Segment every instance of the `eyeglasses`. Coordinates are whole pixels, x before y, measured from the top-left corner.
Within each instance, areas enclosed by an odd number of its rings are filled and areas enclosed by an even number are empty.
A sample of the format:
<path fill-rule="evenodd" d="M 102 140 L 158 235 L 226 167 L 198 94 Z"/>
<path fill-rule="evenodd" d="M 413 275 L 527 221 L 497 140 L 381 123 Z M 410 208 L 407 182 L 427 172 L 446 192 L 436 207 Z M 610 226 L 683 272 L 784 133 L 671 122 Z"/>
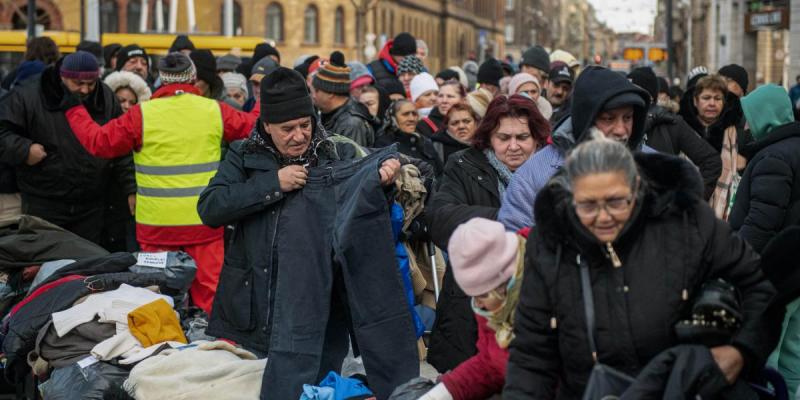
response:
<path fill-rule="evenodd" d="M 629 210 L 634 198 L 633 193 L 631 196 L 610 198 L 600 201 L 572 202 L 577 215 L 582 218 L 591 219 L 597 218 L 602 208 L 604 210 L 613 217 L 619 217 Z"/>

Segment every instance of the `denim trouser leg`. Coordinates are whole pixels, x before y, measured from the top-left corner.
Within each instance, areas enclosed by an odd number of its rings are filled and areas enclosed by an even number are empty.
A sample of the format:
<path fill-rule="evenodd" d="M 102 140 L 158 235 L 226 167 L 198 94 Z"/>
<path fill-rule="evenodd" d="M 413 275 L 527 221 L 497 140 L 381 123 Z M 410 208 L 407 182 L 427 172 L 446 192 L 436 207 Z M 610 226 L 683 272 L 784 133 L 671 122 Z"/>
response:
<path fill-rule="evenodd" d="M 279 219 L 277 255 L 278 274 L 272 320 L 272 334 L 261 398 L 272 400 L 297 399 L 302 391 L 302 384 L 316 384 L 327 368 L 338 371 L 347 350 L 347 320 L 338 306 L 347 306 L 371 387 L 380 399 L 387 398 L 394 388 L 419 374 L 414 331 L 405 300 L 402 283 L 394 256 L 388 202 L 379 181 L 378 170 L 381 162 L 393 154 L 394 149 L 388 148 L 363 159 L 310 170 L 306 188 L 287 196 Z M 345 296 L 333 296 L 334 280 L 343 283 Z"/>

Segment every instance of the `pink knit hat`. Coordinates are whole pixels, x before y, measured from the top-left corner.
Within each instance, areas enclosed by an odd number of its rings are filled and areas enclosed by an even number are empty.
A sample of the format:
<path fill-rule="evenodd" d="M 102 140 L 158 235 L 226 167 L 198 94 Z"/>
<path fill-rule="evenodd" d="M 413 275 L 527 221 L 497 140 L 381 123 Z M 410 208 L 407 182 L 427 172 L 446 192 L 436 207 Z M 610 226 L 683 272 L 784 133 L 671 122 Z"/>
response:
<path fill-rule="evenodd" d="M 516 233 L 506 232 L 502 223 L 482 218 L 474 218 L 459 226 L 449 240 L 448 252 L 455 280 L 464 292 L 470 296 L 477 296 L 488 293 L 510 279 L 516 271 L 519 243 Z"/>
<path fill-rule="evenodd" d="M 511 80 L 509 84 L 509 95 L 517 94 L 517 90 L 526 83 L 534 83 L 541 91 L 541 85 L 537 78 L 532 75 L 527 73 L 522 72 L 515 75 Z"/>

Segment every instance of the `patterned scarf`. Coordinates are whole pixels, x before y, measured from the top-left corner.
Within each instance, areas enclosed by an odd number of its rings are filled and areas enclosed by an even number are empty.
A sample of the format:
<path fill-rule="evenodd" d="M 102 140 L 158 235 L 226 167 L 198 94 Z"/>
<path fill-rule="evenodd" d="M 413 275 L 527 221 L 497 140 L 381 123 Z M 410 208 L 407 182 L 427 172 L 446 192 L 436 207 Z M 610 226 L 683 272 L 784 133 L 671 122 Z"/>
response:
<path fill-rule="evenodd" d="M 497 158 L 496 155 L 492 149 L 485 149 L 483 152 L 493 169 L 497 172 L 498 176 L 498 192 L 501 199 L 503 198 L 505 190 L 509 184 L 512 177 L 513 173 L 510 169 Z"/>
<path fill-rule="evenodd" d="M 278 160 L 280 167 L 291 165 L 303 165 L 313 167 L 317 166 L 319 162 L 318 154 L 320 149 L 326 141 L 328 134 L 317 118 L 314 118 L 316 124 L 316 128 L 312 134 L 312 139 L 306 152 L 302 155 L 298 157 L 286 157 L 278 151 L 270 135 L 264 130 L 261 120 L 257 121 L 257 125 L 247 140 L 246 147 L 249 151 L 254 151 L 261 149 L 268 151 L 274 155 Z"/>

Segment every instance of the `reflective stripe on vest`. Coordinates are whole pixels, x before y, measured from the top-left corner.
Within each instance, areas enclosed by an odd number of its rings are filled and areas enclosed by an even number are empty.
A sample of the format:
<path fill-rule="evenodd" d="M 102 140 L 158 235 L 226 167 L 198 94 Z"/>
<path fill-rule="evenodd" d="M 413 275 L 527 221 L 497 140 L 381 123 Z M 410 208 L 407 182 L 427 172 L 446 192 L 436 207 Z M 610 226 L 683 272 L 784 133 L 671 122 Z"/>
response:
<path fill-rule="evenodd" d="M 217 101 L 190 94 L 184 94 L 142 102 L 141 110 L 143 121 L 143 144 L 140 151 L 134 153 L 137 187 L 137 199 L 136 222 L 142 224 L 156 226 L 183 226 L 202 225 L 197 209 L 198 196 L 217 172 L 221 156 L 221 144 L 223 136 L 223 125 L 221 112 Z"/>

